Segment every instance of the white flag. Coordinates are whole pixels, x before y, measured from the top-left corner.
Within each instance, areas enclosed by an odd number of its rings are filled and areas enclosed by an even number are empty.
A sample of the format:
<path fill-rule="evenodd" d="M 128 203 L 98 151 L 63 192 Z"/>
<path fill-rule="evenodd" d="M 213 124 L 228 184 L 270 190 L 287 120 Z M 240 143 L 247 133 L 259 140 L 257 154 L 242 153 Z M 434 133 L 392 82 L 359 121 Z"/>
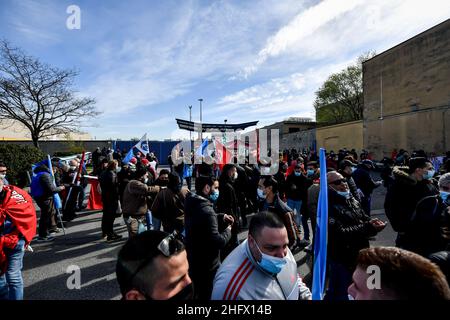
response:
<path fill-rule="evenodd" d="M 147 134 L 145 134 L 141 139 L 135 146 L 143 155 L 147 155 L 149 152 L 149 148 L 147 138 Z"/>

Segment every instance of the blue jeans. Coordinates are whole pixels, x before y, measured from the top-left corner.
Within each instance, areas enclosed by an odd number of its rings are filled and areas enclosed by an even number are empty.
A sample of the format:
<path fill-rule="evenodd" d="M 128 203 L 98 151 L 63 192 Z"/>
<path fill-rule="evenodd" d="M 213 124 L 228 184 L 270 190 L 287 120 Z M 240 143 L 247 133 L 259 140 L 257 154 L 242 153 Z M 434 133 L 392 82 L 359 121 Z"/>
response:
<path fill-rule="evenodd" d="M 8 260 L 8 264 L 6 273 L 0 276 L 0 300 L 23 300 L 23 280 L 21 271 L 23 266 L 24 247 L 25 241 L 21 238 L 14 249 L 4 249 L 6 255 Z"/>
<path fill-rule="evenodd" d="M 300 200 L 296 200 L 288 199 L 287 201 L 287 205 L 290 209 L 295 210 L 297 214 L 295 216 L 295 221 L 299 229 L 303 229 L 304 237 L 305 239 L 309 240 L 310 236 L 309 227 L 307 223 L 306 219 L 302 219 L 301 210 L 302 205 L 302 201 Z"/>

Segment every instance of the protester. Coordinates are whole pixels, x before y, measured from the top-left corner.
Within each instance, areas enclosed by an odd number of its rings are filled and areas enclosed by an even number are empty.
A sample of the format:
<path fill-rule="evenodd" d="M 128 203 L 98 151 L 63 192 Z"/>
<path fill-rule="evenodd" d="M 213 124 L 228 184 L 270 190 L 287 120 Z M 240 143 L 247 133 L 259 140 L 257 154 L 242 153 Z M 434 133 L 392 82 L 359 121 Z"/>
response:
<path fill-rule="evenodd" d="M 149 173 L 146 169 L 142 168 L 136 171 L 135 178 L 129 182 L 125 188 L 123 196 L 123 205 L 122 209 L 123 213 L 123 217 L 126 224 L 129 236 L 131 238 L 147 229 L 147 225 L 146 214 L 152 203 L 150 196 L 152 193 L 159 192 L 160 188 L 157 186 L 147 186 L 147 181 Z"/>
<path fill-rule="evenodd" d="M 358 256 L 357 263 L 357 267 L 353 275 L 353 282 L 348 289 L 348 294 L 355 300 L 406 300 L 429 301 L 450 300 L 450 289 L 445 277 L 441 270 L 433 263 L 417 254 L 397 248 L 391 247 L 375 247 L 361 250 Z M 376 265 L 379 275 L 379 287 L 371 287 L 376 284 L 368 277 L 372 277 L 373 271 L 367 269 Z"/>
<path fill-rule="evenodd" d="M 279 189 L 279 193 L 280 197 L 283 201 L 286 201 L 286 175 L 288 167 L 287 163 L 283 162 L 280 162 L 279 165 L 278 172 L 274 175 L 274 179 L 277 181 Z"/>
<path fill-rule="evenodd" d="M 450 189 L 450 174 L 442 175 L 439 181 L 440 194 L 427 196 L 420 199 L 416 206 L 415 210 L 406 227 L 405 235 L 407 242 L 403 248 L 421 255 L 427 258 L 430 254 L 447 249 L 448 241 L 442 236 L 441 229 L 449 227 L 446 217 L 450 201 L 447 200 Z"/>
<path fill-rule="evenodd" d="M 327 257 L 329 269 L 329 284 L 326 295 L 326 300 L 345 300 L 348 298 L 347 289 L 351 282 L 351 274 L 356 266 L 356 260 L 359 250 L 369 247 L 369 238 L 374 236 L 379 232 L 384 229 L 385 223 L 376 218 L 371 219 L 364 211 L 361 207 L 360 203 L 352 196 L 345 179 L 342 175 L 335 171 L 327 172 L 328 192 L 328 215 L 329 219 L 328 232 L 328 251 Z"/>
<path fill-rule="evenodd" d="M 153 231 L 146 231 L 128 240 L 119 252 L 116 267 L 116 275 L 120 288 L 122 296 L 122 300 L 170 300 L 174 301 L 183 300 L 191 300 L 194 294 L 192 281 L 189 276 L 188 271 L 189 266 L 185 248 L 177 233 L 173 234 L 169 234 L 161 231 L 151 230 Z"/>
<path fill-rule="evenodd" d="M 362 163 L 358 165 L 356 170 L 353 172 L 352 176 L 357 187 L 362 192 L 361 199 L 361 205 L 366 214 L 370 216 L 371 208 L 371 200 L 372 194 L 374 189 L 382 185 L 382 181 L 374 181 L 370 175 L 370 170 L 373 170 L 375 168 L 372 161 L 367 159 L 362 161 Z"/>
<path fill-rule="evenodd" d="M 407 232 L 409 222 L 415 211 L 420 200 L 428 196 L 438 195 L 439 192 L 432 182 L 432 177 L 435 173 L 431 163 L 424 158 L 411 158 L 409 162 L 409 167 L 394 167 L 393 171 L 394 179 L 393 183 L 387 191 L 384 206 L 386 215 L 391 223 L 392 227 L 397 233 L 396 246 L 402 248 L 407 249 L 410 244 L 411 240 Z"/>
<path fill-rule="evenodd" d="M 306 177 L 302 173 L 302 165 L 297 162 L 294 172 L 287 177 L 286 182 L 286 188 L 287 206 L 293 210 L 294 210 L 294 214 L 296 223 L 299 228 L 303 227 L 304 239 L 308 242 L 310 237 L 309 228 L 307 223 L 302 225 L 302 215 L 303 209 L 306 204 L 307 190 L 311 183 L 309 183 Z"/>
<path fill-rule="evenodd" d="M 186 247 L 190 267 L 189 273 L 195 285 L 197 298 L 208 301 L 211 296 L 213 282 L 216 272 L 220 265 L 220 250 L 222 250 L 231 238 L 231 227 L 234 221 L 233 217 L 230 215 L 216 213 L 213 207 L 213 203 L 219 195 L 218 186 L 218 182 L 212 177 L 205 177 L 201 176 L 196 179 L 196 195 L 191 194 L 186 198 L 185 209 Z"/>
<path fill-rule="evenodd" d="M 23 264 L 24 248 L 28 246 L 32 240 L 36 232 L 36 214 L 32 200 L 28 193 L 14 186 L 4 184 L 4 176 L 0 176 L 0 300 L 23 300 L 23 279 L 21 271 Z M 4 163 L 0 162 L 0 168 L 5 167 Z"/>
<path fill-rule="evenodd" d="M 225 260 L 215 276 L 212 296 L 212 300 L 311 300 L 311 292 L 302 281 L 298 274 L 296 261 L 288 247 L 289 242 L 287 232 L 282 221 L 270 212 L 260 212 L 250 220 L 248 239 L 239 245 Z"/>
<path fill-rule="evenodd" d="M 160 190 L 153 203 L 151 209 L 152 215 L 161 221 L 164 231 L 171 233 L 176 229 L 180 234 L 184 229 L 184 206 L 185 198 L 187 193 L 186 190 L 182 189 L 180 185 L 180 176 L 175 172 L 171 172 L 168 176 L 169 181 L 167 187 Z"/>
<path fill-rule="evenodd" d="M 64 185 L 57 188 L 53 182 L 52 176 L 48 167 L 44 165 L 40 165 L 34 169 L 35 175 L 32 180 L 31 185 L 31 194 L 40 209 L 39 230 L 39 236 L 37 241 L 51 241 L 55 239 L 49 236 L 49 232 L 51 236 L 62 231 L 57 227 L 56 214 L 53 195 L 65 189 Z"/>
<path fill-rule="evenodd" d="M 294 219 L 294 215 L 291 208 L 286 205 L 279 197 L 278 190 L 278 186 L 276 180 L 271 177 L 260 178 L 258 190 L 258 196 L 263 202 L 261 209 L 261 211 L 268 211 L 274 213 L 284 224 L 288 234 L 289 246 L 292 250 L 296 247 L 301 248 L 301 249 L 307 246 L 310 242 L 303 239 L 300 241 L 300 232 Z"/>
<path fill-rule="evenodd" d="M 230 240 L 225 248 L 221 252 L 221 256 L 222 262 L 228 254 L 235 248 L 239 245 L 238 240 L 238 234 L 240 231 L 240 224 L 239 207 L 238 198 L 236 194 L 235 185 L 235 181 L 237 180 L 238 176 L 237 170 L 235 164 L 226 164 L 223 168 L 222 172 L 219 179 L 219 197 L 217 203 L 217 208 L 218 212 L 233 216 L 234 222 L 235 222 L 232 227 L 232 235 Z"/>
<path fill-rule="evenodd" d="M 123 236 L 116 234 L 113 230 L 114 220 L 115 220 L 119 202 L 117 171 L 118 167 L 118 163 L 116 160 L 108 161 L 108 165 L 105 171 L 102 172 L 99 178 L 99 181 L 101 189 L 103 206 L 103 211 L 101 227 L 102 231 L 102 239 L 106 239 L 107 242 L 110 242 L 120 240 Z"/>
<path fill-rule="evenodd" d="M 339 168 L 338 172 L 345 178 L 351 192 L 353 196 L 357 201 L 361 203 L 361 196 L 362 192 L 357 186 L 352 176 L 352 175 L 356 170 L 356 164 L 348 160 L 342 160 L 339 164 Z"/>
<path fill-rule="evenodd" d="M 1 161 L 0 162 L 0 179 L 2 179 L 3 183 L 3 185 L 8 185 L 9 183 L 7 179 L 6 180 L 7 171 L 7 167 L 5 163 Z"/>

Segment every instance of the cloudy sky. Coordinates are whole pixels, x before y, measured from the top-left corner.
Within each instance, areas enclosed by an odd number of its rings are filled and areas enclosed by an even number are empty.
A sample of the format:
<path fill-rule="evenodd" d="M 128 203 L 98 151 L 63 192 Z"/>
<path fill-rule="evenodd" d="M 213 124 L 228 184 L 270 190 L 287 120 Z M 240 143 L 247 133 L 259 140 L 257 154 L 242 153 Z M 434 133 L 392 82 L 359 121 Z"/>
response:
<path fill-rule="evenodd" d="M 84 128 L 96 139 L 141 137 L 147 131 L 149 139 L 183 138 L 187 134 L 177 129 L 175 117 L 189 119 L 188 105 L 192 105 L 193 120 L 199 120 L 199 98 L 203 98 L 203 122 L 237 123 L 258 120 L 261 126 L 292 116 L 314 117 L 313 101 L 314 93 L 330 73 L 338 71 L 354 61 L 361 53 L 374 50 L 379 53 L 449 18 L 450 6 L 448 0 L 300 0 L 204 1 L 84 0 L 56 1 L 0 0 L 0 36 L 45 62 L 63 68 L 77 68 L 80 73 L 74 85 L 79 94 L 96 98 L 98 109 L 104 113 L 97 119 L 95 127 Z M 69 30 L 65 24 L 70 15 L 66 11 L 69 5 L 77 5 L 81 10 L 81 30 Z"/>

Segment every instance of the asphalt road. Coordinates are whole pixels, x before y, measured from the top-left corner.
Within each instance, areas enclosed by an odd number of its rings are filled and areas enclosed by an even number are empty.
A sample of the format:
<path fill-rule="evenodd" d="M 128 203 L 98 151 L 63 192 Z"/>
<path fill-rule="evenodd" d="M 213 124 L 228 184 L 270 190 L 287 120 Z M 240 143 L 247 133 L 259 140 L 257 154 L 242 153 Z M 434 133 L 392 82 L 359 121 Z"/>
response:
<path fill-rule="evenodd" d="M 23 272 L 24 280 L 24 298 L 35 300 L 113 300 L 120 299 L 120 294 L 115 275 L 115 264 L 117 255 L 120 248 L 126 240 L 127 236 L 126 227 L 122 218 L 116 219 L 114 228 L 118 233 L 123 235 L 123 240 L 113 243 L 108 243 L 100 239 L 101 212 L 82 212 L 70 224 L 66 231 L 66 235 L 58 234 L 54 242 L 46 243 L 31 243 L 34 252 L 25 252 Z M 295 254 L 300 273 L 304 278 L 305 282 L 310 286 L 311 257 L 303 251 Z M 383 204 L 385 192 L 384 187 L 379 187 L 374 193 L 372 207 L 373 215 L 383 220 L 387 220 L 383 211 Z M 389 225 L 371 242 L 371 246 L 387 246 L 394 245 L 395 234 Z M 80 278 L 80 289 L 73 288 L 74 281 L 75 269 L 79 270 Z M 246 236 L 246 232 L 242 232 L 239 237 L 242 241 Z M 377 180 L 377 174 L 373 175 Z"/>

